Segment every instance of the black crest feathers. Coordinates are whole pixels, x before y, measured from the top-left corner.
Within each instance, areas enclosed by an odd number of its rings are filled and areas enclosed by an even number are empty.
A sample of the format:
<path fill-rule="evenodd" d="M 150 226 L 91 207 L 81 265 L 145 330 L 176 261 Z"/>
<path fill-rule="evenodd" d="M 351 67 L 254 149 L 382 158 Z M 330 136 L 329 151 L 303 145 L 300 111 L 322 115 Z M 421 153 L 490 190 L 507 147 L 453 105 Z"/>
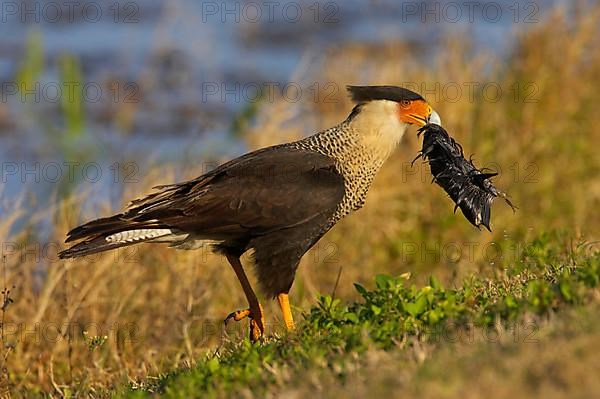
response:
<path fill-rule="evenodd" d="M 405 100 L 413 101 L 416 100 L 424 100 L 419 94 L 405 88 L 394 86 L 347 86 L 347 89 L 351 96 L 352 100 L 356 103 L 363 103 L 375 100 L 386 100 L 398 102 Z"/>
<path fill-rule="evenodd" d="M 464 158 L 462 147 L 440 126 L 435 124 L 428 124 L 419 129 L 418 135 L 423 134 L 423 145 L 421 151 L 415 160 L 421 158 L 426 160 L 429 164 L 434 182 L 444 189 L 456 205 L 455 210 L 459 207 L 468 221 L 479 229 L 482 224 L 490 231 L 491 205 L 495 198 L 499 196 L 505 199 L 506 203 L 515 211 L 516 207 L 511 203 L 506 194 L 496 188 L 490 179 L 498 173 L 486 173 L 482 170 L 476 168 L 472 161 Z"/>

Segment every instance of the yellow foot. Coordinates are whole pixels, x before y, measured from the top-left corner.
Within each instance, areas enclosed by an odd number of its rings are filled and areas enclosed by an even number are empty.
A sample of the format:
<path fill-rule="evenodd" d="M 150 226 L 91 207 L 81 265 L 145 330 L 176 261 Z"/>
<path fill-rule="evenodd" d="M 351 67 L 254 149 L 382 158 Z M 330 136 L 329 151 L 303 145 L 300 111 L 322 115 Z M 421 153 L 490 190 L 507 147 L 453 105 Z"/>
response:
<path fill-rule="evenodd" d="M 260 304 L 257 309 L 253 312 L 251 308 L 237 311 L 231 313 L 225 318 L 224 323 L 226 324 L 232 319 L 235 321 L 240 321 L 247 317 L 250 319 L 250 329 L 249 333 L 250 339 L 253 342 L 259 341 L 262 337 L 264 333 L 264 326 L 265 324 L 263 310 Z"/>
<path fill-rule="evenodd" d="M 286 293 L 281 293 L 277 295 L 278 301 L 282 311 L 284 322 L 288 331 L 291 331 L 295 329 L 294 323 L 290 306 L 288 294 Z"/>

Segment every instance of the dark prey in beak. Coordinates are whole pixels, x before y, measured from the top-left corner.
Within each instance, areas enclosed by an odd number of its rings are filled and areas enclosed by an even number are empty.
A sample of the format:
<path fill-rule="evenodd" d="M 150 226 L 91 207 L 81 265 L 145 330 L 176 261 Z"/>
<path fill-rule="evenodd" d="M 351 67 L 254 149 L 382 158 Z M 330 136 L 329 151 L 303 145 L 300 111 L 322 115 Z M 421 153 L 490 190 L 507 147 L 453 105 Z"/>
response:
<path fill-rule="evenodd" d="M 423 143 L 422 150 L 413 162 L 420 158 L 426 160 L 429 164 L 433 179 L 450 197 L 456 204 L 454 211 L 459 208 L 472 225 L 478 228 L 483 225 L 490 231 L 491 204 L 498 195 L 503 198 L 510 207 L 515 211 L 516 207 L 511 203 L 506 194 L 495 188 L 490 179 L 498 173 L 486 173 L 482 170 L 476 168 L 472 161 L 464 158 L 462 147 L 440 126 L 436 124 L 428 124 L 419 129 L 418 136 L 423 135 Z"/>

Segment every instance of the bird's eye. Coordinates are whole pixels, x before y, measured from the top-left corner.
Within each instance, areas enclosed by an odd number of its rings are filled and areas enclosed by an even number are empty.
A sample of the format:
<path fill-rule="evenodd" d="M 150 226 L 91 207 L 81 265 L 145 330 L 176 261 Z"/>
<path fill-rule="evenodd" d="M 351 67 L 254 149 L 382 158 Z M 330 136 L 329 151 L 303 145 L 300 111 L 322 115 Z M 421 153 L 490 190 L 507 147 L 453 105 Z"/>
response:
<path fill-rule="evenodd" d="M 410 106 L 411 102 L 408 100 L 402 100 L 400 103 L 401 107 L 404 108 L 408 108 Z"/>

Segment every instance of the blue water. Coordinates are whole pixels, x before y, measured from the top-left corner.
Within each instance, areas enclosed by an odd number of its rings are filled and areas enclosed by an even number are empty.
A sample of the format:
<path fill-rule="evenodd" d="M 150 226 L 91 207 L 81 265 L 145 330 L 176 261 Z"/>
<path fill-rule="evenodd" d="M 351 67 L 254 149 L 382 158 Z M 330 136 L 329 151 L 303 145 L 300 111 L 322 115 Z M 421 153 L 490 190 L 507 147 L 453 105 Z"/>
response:
<path fill-rule="evenodd" d="M 445 35 L 459 31 L 470 33 L 476 47 L 502 55 L 510 49 L 514 32 L 527 29 L 543 18 L 554 2 L 539 3 L 526 1 L 477 2 L 470 14 L 469 2 L 403 2 L 390 0 L 321 2 L 307 1 L 254 2 L 158 1 L 83 1 L 70 12 L 63 1 L 5 2 L 0 6 L 0 81 L 12 83 L 23 59 L 28 34 L 40 32 L 46 65 L 40 79 L 44 87 L 60 81 L 55 63 L 61 54 L 74 54 L 81 60 L 84 80 L 101 85 L 112 79 L 124 84 L 134 81 L 139 89 L 133 126 L 125 132 L 101 116 L 112 104 L 86 102 L 86 137 L 80 151 L 76 145 L 69 152 L 56 142 L 61 120 L 58 104 L 42 100 L 32 105 L 24 104 L 18 95 L 3 96 L 0 105 L 9 115 L 12 126 L 0 128 L 0 156 L 3 162 L 1 198 L 5 201 L 33 191 L 42 205 L 58 187 L 40 168 L 38 179 L 18 174 L 40 161 L 41 166 L 74 161 L 97 162 L 106 171 L 115 163 L 136 162 L 141 178 L 150 166 L 170 161 L 185 165 L 203 161 L 210 162 L 243 152 L 244 148 L 230 135 L 231 119 L 247 106 L 248 96 L 220 96 L 224 88 L 248 87 L 248 83 L 278 82 L 283 85 L 292 81 L 294 72 L 307 53 L 316 61 L 320 54 L 345 42 L 376 43 L 391 39 L 408 41 L 424 50 L 424 60 L 445 50 L 440 44 Z M 105 172 L 104 185 L 111 185 L 110 172 Z M 90 182 L 80 178 L 79 183 L 90 187 Z M 219 94 L 208 94 L 216 86 Z M 19 173 L 13 171 L 15 163 L 20 168 Z"/>

